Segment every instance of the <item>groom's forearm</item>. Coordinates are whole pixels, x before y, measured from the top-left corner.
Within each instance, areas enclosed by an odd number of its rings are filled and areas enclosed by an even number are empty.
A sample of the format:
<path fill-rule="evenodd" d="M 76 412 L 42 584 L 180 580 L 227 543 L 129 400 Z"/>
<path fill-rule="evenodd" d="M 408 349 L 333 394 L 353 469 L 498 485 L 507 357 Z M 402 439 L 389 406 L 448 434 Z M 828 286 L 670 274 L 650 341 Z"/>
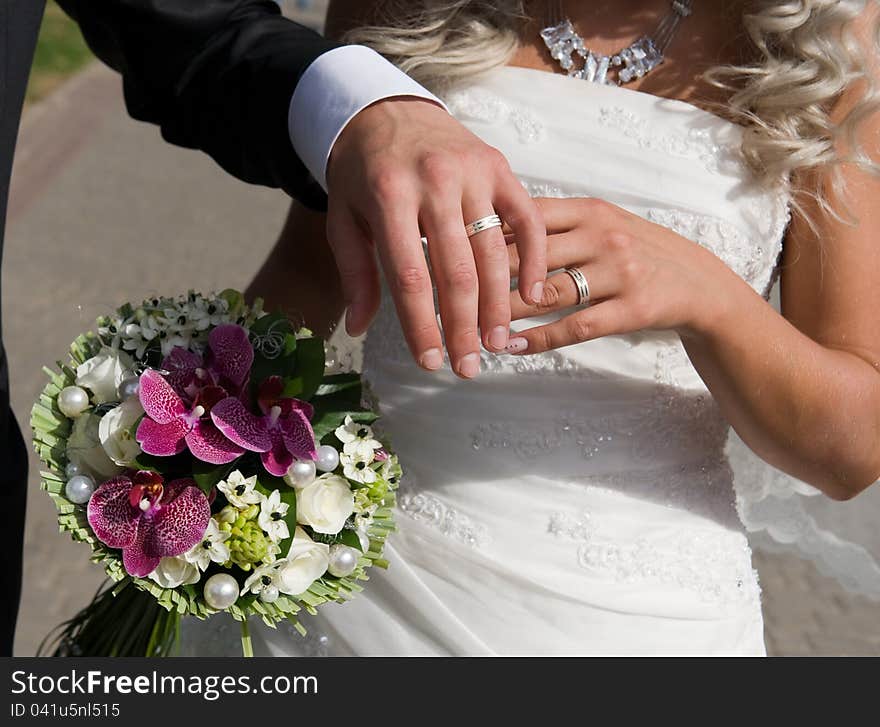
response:
<path fill-rule="evenodd" d="M 90 47 L 102 60 L 123 75 L 126 104 L 133 118 L 158 124 L 165 139 L 174 144 L 206 151 L 225 169 L 244 181 L 281 188 L 309 205 L 323 206 L 323 193 L 293 149 L 288 132 L 288 107 L 300 77 L 316 58 L 339 45 L 281 16 L 276 4 L 267 0 L 187 0 L 178 4 L 156 0 L 59 0 L 60 6 L 78 22 Z"/>

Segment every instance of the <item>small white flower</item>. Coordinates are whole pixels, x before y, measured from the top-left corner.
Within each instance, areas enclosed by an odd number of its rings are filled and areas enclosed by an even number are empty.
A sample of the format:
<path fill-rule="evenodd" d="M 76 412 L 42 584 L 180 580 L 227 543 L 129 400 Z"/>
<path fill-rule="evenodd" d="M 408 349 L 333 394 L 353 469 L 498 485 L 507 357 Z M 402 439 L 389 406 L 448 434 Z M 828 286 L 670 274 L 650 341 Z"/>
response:
<path fill-rule="evenodd" d="M 271 563 L 276 562 L 276 557 L 281 553 L 281 548 L 279 544 L 270 540 L 267 546 L 267 551 L 266 555 L 263 560 L 263 563 Z"/>
<path fill-rule="evenodd" d="M 209 300 L 199 297 L 194 302 L 190 308 L 189 315 L 193 322 L 195 329 L 200 331 L 215 327 L 224 323 L 229 322 L 230 318 L 228 314 L 228 303 L 225 299 L 219 298 L 213 298 Z"/>
<path fill-rule="evenodd" d="M 98 325 L 98 336 L 104 344 L 114 349 L 118 348 L 122 340 L 122 330 L 125 326 L 125 322 L 118 316 L 103 318 L 102 325 Z"/>
<path fill-rule="evenodd" d="M 225 480 L 218 483 L 217 487 L 224 495 L 229 503 L 235 507 L 243 510 L 252 505 L 261 503 L 265 497 L 255 489 L 257 481 L 257 475 L 245 478 L 240 471 L 235 470 Z"/>
<path fill-rule="evenodd" d="M 215 519 L 211 518 L 202 540 L 183 556 L 186 561 L 195 565 L 201 571 L 205 571 L 211 562 L 224 563 L 230 559 L 230 551 L 225 541 L 229 539 L 231 534 L 220 529 Z"/>
<path fill-rule="evenodd" d="M 159 334 L 159 328 L 154 318 L 145 314 L 139 322 L 132 322 L 125 325 L 122 332 L 124 341 L 123 348 L 134 351 L 137 358 L 142 359 L 146 349 L 150 344 Z"/>
<path fill-rule="evenodd" d="M 375 458 L 375 452 L 382 446 L 377 440 L 363 439 L 357 439 L 343 444 L 343 452 L 351 457 L 366 461 L 371 464 Z"/>
<path fill-rule="evenodd" d="M 134 427 L 144 413 L 143 407 L 137 397 L 133 396 L 125 400 L 118 406 L 110 410 L 101 418 L 98 431 L 100 441 L 107 455 L 117 464 L 121 466 L 127 466 L 132 464 L 137 456 L 141 454 L 141 449 L 135 437 Z"/>
<path fill-rule="evenodd" d="M 379 449 L 382 445 L 374 437 L 371 426 L 354 421 L 349 415 L 345 417 L 344 424 L 335 430 L 336 437 L 345 444 L 359 440 L 370 443 L 373 449 Z"/>
<path fill-rule="evenodd" d="M 346 478 L 364 484 L 371 484 L 376 482 L 377 478 L 376 472 L 369 466 L 372 462 L 374 457 L 373 450 L 369 450 L 369 454 L 362 450 L 358 450 L 353 454 L 343 453 L 340 457 L 343 467 L 343 471 Z"/>
<path fill-rule="evenodd" d="M 287 558 L 280 562 L 276 583 L 281 592 L 294 596 L 304 593 L 314 581 L 324 575 L 329 565 L 329 545 L 312 541 L 303 528 L 297 526 Z"/>
<path fill-rule="evenodd" d="M 134 366 L 134 362 L 128 354 L 122 351 L 104 347 L 98 355 L 87 360 L 76 368 L 76 385 L 89 389 L 92 393 L 92 400 L 96 405 L 119 400 L 117 389 L 122 380 L 131 372 Z"/>
<path fill-rule="evenodd" d="M 281 560 L 266 564 L 254 569 L 253 573 L 246 579 L 239 595 L 243 596 L 249 593 L 260 595 L 264 589 L 271 587 L 278 587 L 277 581 L 280 568 L 286 564 L 286 560 Z"/>
<path fill-rule="evenodd" d="M 391 455 L 383 463 L 379 470 L 379 475 L 393 488 L 399 485 L 400 479 L 402 475 L 402 469 L 399 463 L 397 456 Z"/>
<path fill-rule="evenodd" d="M 188 562 L 182 557 L 163 557 L 155 570 L 147 576 L 163 588 L 176 588 L 180 586 L 197 583 L 200 578 L 199 570 L 192 564 Z"/>
<path fill-rule="evenodd" d="M 279 490 L 273 490 L 268 497 L 262 501 L 260 513 L 258 517 L 258 523 L 272 541 L 277 542 L 286 539 L 290 536 L 288 527 L 284 520 L 289 508 L 289 504 L 281 502 Z"/>
<path fill-rule="evenodd" d="M 174 348 L 179 347 L 189 350 L 192 342 L 192 336 L 188 333 L 182 332 L 174 335 L 168 334 L 164 337 L 160 334 L 160 345 L 163 356 L 168 356 Z"/>
<path fill-rule="evenodd" d="M 341 531 L 354 509 L 354 496 L 346 480 L 329 472 L 317 479 L 311 484 L 297 491 L 297 522 L 311 526 L 316 532 L 326 534 L 336 534 Z"/>
<path fill-rule="evenodd" d="M 356 529 L 366 532 L 372 524 L 374 515 L 379 506 L 371 500 L 369 495 L 368 488 L 360 488 L 354 492 L 354 510 L 355 516 L 354 520 Z"/>

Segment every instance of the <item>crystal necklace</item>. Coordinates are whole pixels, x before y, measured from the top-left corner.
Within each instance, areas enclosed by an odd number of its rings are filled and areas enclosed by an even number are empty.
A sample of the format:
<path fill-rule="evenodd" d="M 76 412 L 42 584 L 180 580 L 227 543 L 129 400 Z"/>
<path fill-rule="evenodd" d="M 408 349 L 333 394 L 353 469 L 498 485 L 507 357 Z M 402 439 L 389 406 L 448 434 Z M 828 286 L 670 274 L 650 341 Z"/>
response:
<path fill-rule="evenodd" d="M 644 35 L 628 46 L 609 56 L 597 54 L 586 47 L 583 40 L 564 13 L 562 0 L 556 0 L 552 5 L 548 24 L 540 34 L 551 55 L 570 76 L 607 85 L 621 85 L 643 76 L 664 62 L 664 54 L 682 18 L 688 17 L 692 13 L 693 0 L 672 0 L 670 10 L 659 22 L 652 35 Z M 608 78 L 609 72 L 617 69 L 617 82 Z M 575 55 L 584 60 L 582 68 L 576 68 Z"/>

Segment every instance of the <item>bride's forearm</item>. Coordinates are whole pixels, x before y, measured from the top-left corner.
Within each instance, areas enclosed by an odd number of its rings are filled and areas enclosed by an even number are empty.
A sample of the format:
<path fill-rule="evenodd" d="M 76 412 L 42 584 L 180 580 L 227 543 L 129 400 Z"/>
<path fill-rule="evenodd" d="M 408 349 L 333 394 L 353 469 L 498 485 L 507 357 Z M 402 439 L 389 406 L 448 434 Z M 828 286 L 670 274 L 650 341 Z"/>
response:
<path fill-rule="evenodd" d="M 324 215 L 302 208 L 294 203 L 278 241 L 245 292 L 245 297 L 250 301 L 257 297 L 264 298 L 266 308 L 285 312 L 294 320 L 300 320 L 318 335 L 327 337 L 336 326 L 345 306 L 335 261 L 326 240 Z"/>
<path fill-rule="evenodd" d="M 825 347 L 802 333 L 738 278 L 739 288 L 732 297 L 706 305 L 705 326 L 681 336 L 688 355 L 734 429 L 753 450 L 771 464 L 815 486 L 837 500 L 854 496 L 880 476 L 880 374 L 868 360 L 853 352 Z"/>

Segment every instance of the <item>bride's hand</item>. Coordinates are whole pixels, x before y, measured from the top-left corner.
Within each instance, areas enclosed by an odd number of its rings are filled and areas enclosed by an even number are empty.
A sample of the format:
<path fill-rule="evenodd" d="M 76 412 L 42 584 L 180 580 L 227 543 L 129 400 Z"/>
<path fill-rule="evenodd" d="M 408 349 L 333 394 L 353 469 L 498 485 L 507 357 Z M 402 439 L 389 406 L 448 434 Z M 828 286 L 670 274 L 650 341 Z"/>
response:
<path fill-rule="evenodd" d="M 716 318 L 732 305 L 739 286 L 746 285 L 719 258 L 697 244 L 660 225 L 648 221 L 613 204 L 597 198 L 539 199 L 548 232 L 548 269 L 579 268 L 587 279 L 590 293 L 589 304 L 554 322 L 512 334 L 506 352 L 518 354 L 534 354 L 609 335 L 627 333 L 645 329 L 674 329 L 684 337 L 710 331 Z M 517 320 L 577 306 L 578 292 L 572 276 L 560 270 L 547 280 L 541 305 L 526 305 L 516 292 L 511 293 L 512 319 Z M 518 259 L 516 248 L 510 245 L 511 276 L 518 274 Z"/>

